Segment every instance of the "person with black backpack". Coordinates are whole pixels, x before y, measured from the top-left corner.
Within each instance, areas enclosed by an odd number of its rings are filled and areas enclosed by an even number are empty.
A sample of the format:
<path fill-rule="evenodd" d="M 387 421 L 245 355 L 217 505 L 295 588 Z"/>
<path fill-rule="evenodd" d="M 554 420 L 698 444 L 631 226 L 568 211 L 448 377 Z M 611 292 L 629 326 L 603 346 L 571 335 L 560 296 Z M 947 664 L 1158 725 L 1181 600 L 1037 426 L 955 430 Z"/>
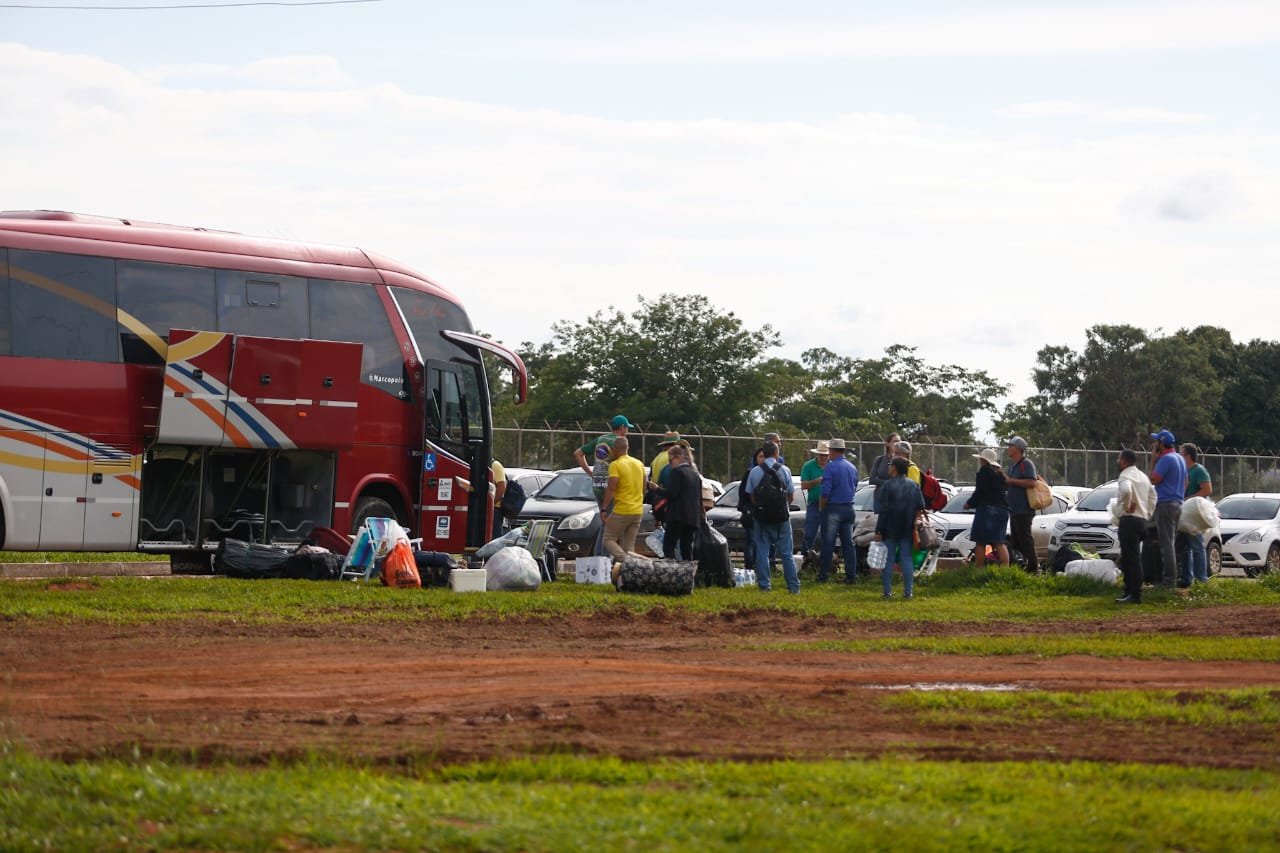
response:
<path fill-rule="evenodd" d="M 785 580 L 789 592 L 796 595 L 800 588 L 799 579 L 793 553 L 794 545 L 790 516 L 791 499 L 794 489 L 792 474 L 787 467 L 778 461 L 778 445 L 767 441 L 764 445 L 764 459 L 762 464 L 752 469 L 746 478 L 745 489 L 751 500 L 754 518 L 754 540 L 757 584 L 762 591 L 771 590 L 769 554 L 774 547 L 782 561 Z"/>

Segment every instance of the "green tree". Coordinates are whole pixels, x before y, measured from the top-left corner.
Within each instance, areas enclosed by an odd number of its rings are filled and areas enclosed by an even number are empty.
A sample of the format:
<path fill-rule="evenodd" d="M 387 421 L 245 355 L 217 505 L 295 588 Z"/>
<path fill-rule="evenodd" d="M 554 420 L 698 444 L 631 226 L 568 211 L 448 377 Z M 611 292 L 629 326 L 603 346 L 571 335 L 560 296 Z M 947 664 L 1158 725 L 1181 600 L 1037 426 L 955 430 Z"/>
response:
<path fill-rule="evenodd" d="M 985 371 L 971 371 L 956 365 L 930 365 L 920 358 L 913 347 L 894 345 L 886 348 L 883 358 L 855 359 L 840 356 L 824 348 L 810 350 L 802 354 L 802 365 L 810 374 L 810 384 L 776 405 L 769 414 L 774 422 L 786 423 L 811 434 L 875 436 L 896 430 L 910 440 L 927 437 L 973 440 L 975 414 L 983 411 L 994 412 L 994 400 L 1007 392 L 1007 387 L 993 380 Z"/>
<path fill-rule="evenodd" d="M 1133 325 L 1097 325 L 1086 331 L 1086 345 L 1079 354 L 1063 346 L 1045 347 L 1039 353 L 1033 375 L 1038 391 L 1037 395 L 1006 407 L 995 425 L 1002 434 L 1017 432 L 1037 442 L 1099 443 L 1107 446 L 1145 444 L 1147 434 L 1155 427 L 1170 427 L 1180 438 L 1211 444 L 1221 439 L 1220 419 L 1225 387 L 1223 376 L 1238 360 L 1227 330 L 1205 326 L 1155 338 Z"/>
<path fill-rule="evenodd" d="M 776 392 L 797 381 L 792 363 L 779 360 L 762 361 L 763 353 L 781 343 L 778 333 L 767 325 L 751 330 L 732 312 L 721 312 L 703 296 L 663 294 L 653 300 L 639 297 L 639 307 L 628 314 L 611 306 L 580 323 L 564 321 L 554 324 L 552 341 L 536 347 L 524 343 L 520 349 L 530 373 L 530 403 L 524 416 L 535 420 L 601 422 L 620 411 L 647 429 L 701 425 L 743 427 L 751 423 L 767 392 Z"/>
<path fill-rule="evenodd" d="M 1223 394 L 1221 425 L 1224 445 L 1235 448 L 1274 451 L 1280 448 L 1280 342 L 1255 339 L 1236 347 L 1234 369 L 1227 379 Z"/>

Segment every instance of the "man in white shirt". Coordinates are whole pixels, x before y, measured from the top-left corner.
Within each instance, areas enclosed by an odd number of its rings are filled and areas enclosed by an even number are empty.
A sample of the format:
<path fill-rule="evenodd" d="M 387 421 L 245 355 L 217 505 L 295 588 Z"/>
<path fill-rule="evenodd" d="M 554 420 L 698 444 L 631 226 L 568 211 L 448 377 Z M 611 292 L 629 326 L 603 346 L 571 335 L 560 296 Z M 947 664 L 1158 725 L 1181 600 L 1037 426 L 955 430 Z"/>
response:
<path fill-rule="evenodd" d="M 1137 458 L 1133 450 L 1121 450 L 1118 459 L 1119 474 L 1117 502 L 1119 516 L 1117 522 L 1125 595 L 1115 601 L 1122 604 L 1140 604 L 1143 576 L 1141 561 L 1141 544 L 1145 536 L 1146 529 L 1155 509 L 1156 495 L 1149 478 L 1137 466 Z"/>

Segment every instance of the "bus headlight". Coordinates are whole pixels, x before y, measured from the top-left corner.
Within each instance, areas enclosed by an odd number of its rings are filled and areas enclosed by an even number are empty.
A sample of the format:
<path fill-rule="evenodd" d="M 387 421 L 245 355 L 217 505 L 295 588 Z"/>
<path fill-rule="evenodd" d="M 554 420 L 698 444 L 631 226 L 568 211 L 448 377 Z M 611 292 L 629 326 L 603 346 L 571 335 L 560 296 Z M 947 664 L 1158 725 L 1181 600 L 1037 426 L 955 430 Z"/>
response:
<path fill-rule="evenodd" d="M 583 511 L 567 517 L 560 522 L 557 529 L 562 530 L 579 530 L 588 528 L 597 515 L 597 511 L 594 509 Z"/>

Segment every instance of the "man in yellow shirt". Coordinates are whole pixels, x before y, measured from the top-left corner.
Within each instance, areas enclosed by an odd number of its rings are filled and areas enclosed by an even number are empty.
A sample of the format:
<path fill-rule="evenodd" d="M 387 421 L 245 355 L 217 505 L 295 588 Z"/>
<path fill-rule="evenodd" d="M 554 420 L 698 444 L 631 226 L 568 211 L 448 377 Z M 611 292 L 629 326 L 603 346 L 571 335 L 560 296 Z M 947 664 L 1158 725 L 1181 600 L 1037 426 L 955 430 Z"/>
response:
<path fill-rule="evenodd" d="M 661 472 L 669 463 L 668 455 L 670 448 L 680 442 L 681 438 L 679 432 L 667 431 L 657 444 L 659 451 L 651 461 L 649 480 L 655 487 L 661 485 L 660 478 Z"/>
<path fill-rule="evenodd" d="M 642 518 L 645 475 L 643 464 L 637 459 L 628 455 L 629 441 L 625 436 L 619 436 L 614 440 L 612 448 L 613 456 L 608 469 L 608 479 L 602 506 L 610 509 L 601 513 L 604 524 L 603 544 L 606 551 L 617 561 L 624 559 L 626 553 L 633 550 Z"/>

